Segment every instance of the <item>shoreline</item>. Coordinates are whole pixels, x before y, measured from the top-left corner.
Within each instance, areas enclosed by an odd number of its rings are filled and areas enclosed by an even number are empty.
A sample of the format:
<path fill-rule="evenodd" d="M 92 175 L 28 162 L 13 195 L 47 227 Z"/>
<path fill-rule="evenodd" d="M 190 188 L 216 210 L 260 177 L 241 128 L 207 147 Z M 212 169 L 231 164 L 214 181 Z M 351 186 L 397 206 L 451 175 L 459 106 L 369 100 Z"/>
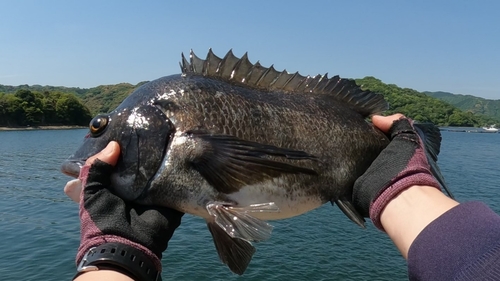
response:
<path fill-rule="evenodd" d="M 89 127 L 85 126 L 70 126 L 64 125 L 66 126 L 36 126 L 16 127 L 0 127 L 0 131 L 18 131 L 37 130 L 59 130 L 78 129 L 85 129 Z"/>

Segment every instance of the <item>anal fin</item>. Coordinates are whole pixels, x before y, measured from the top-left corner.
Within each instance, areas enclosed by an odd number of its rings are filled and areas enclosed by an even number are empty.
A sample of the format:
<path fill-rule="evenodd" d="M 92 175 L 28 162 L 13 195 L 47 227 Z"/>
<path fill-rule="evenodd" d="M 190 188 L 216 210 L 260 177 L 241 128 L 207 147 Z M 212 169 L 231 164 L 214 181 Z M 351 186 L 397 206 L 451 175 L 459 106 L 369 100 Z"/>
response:
<path fill-rule="evenodd" d="M 365 228 L 365 224 L 364 226 L 365 221 L 363 217 L 356 210 L 351 202 L 345 199 L 339 199 L 332 201 L 332 205 L 334 201 L 337 205 L 346 216 L 354 222 L 363 228 Z"/>
<path fill-rule="evenodd" d="M 229 267 L 231 271 L 239 275 L 243 274 L 251 260 L 254 253 L 255 253 L 255 249 L 250 242 L 242 239 L 230 237 L 227 233 L 214 222 L 207 222 L 208 228 L 212 235 L 215 246 L 219 256 L 220 260 Z"/>

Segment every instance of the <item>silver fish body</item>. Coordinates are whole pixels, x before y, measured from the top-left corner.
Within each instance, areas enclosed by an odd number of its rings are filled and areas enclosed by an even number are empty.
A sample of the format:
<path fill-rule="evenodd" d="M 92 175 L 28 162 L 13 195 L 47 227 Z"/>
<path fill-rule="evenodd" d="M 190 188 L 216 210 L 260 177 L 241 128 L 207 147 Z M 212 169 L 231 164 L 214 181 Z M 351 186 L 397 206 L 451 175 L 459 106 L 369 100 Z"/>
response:
<path fill-rule="evenodd" d="M 364 220 L 351 203 L 352 186 L 389 142 L 386 136 L 365 120 L 367 116 L 385 110 L 388 106 L 381 95 L 362 90 L 351 80 L 322 76 L 306 77 L 249 63 L 246 54 L 240 59 L 230 52 L 221 60 L 210 51 L 205 61 L 191 54 L 189 63 L 183 56 L 182 74 L 164 77 L 141 86 L 111 113 L 97 116 L 90 124 L 91 132 L 80 149 L 64 163 L 62 169 L 66 174 L 77 176 L 81 164 L 90 156 L 104 148 L 108 142 L 114 140 L 120 144 L 122 155 L 112 177 L 113 191 L 124 199 L 151 205 L 162 205 L 205 218 L 221 260 L 235 273 L 242 274 L 248 265 L 255 250 L 251 243 L 269 238 L 272 228 L 265 220 L 284 219 L 302 214 L 328 202 L 336 203 L 349 218 L 362 226 Z"/>

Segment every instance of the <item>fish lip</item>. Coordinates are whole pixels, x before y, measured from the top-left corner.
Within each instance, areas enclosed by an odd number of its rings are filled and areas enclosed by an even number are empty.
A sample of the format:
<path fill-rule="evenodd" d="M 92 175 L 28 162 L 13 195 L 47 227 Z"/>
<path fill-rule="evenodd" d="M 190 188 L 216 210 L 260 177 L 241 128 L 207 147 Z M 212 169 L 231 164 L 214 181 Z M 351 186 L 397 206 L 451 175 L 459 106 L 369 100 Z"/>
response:
<path fill-rule="evenodd" d="M 61 172 L 64 174 L 74 178 L 78 178 L 80 173 L 81 168 L 84 166 L 85 160 L 81 159 L 69 159 L 63 163 L 61 167 Z"/>

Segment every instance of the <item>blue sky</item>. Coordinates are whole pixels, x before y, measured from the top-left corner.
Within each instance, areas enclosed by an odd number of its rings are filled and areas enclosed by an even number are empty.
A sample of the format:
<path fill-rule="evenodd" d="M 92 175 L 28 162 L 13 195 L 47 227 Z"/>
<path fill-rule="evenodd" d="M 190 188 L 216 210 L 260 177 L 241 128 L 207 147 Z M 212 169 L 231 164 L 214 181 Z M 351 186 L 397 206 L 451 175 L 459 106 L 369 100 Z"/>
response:
<path fill-rule="evenodd" d="M 376 77 L 384 82 L 423 91 L 444 91 L 460 94 L 468 94 L 493 99 L 500 99 L 500 1 L 313 1 L 256 1 L 84 1 L 62 0 L 30 1 L 22 0 L 10 1 L 0 0 L 0 84 L 8 85 L 33 84 L 89 88 L 104 84 L 126 82 L 134 84 L 179 72 L 180 53 L 192 49 L 202 58 L 210 47 L 221 57 L 231 48 L 238 57 L 247 52 L 252 63 L 258 60 L 265 66 L 274 64 L 276 69 L 313 75 L 327 73 L 348 78 Z"/>

